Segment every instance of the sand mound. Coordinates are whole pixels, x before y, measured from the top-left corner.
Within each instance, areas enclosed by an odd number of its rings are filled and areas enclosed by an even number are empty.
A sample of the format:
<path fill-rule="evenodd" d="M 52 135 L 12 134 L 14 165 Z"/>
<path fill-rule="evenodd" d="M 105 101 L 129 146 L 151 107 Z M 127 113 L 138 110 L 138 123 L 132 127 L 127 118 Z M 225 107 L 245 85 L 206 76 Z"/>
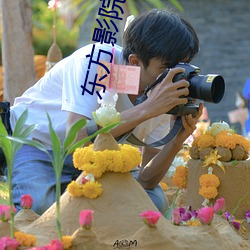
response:
<path fill-rule="evenodd" d="M 61 222 L 63 235 L 74 235 L 73 245 L 72 249 L 83 249 L 83 245 L 92 250 L 125 249 L 147 250 L 152 249 L 162 250 L 169 249 L 190 249 L 194 250 L 219 249 L 250 249 L 250 243 L 237 234 L 227 221 L 216 215 L 212 226 L 187 227 L 183 226 L 174 226 L 162 216 L 158 222 L 156 228 L 151 228 L 145 225 L 138 214 L 149 209 L 157 210 L 156 208 L 146 193 L 129 172 L 124 174 L 116 173 L 105 173 L 99 180 L 103 187 L 103 193 L 98 199 L 78 198 L 73 198 L 66 192 L 61 198 Z M 55 204 L 41 216 L 28 225 L 23 222 L 19 224 L 17 219 L 16 227 L 24 232 L 37 235 L 37 245 L 44 245 L 49 243 L 51 239 L 57 238 L 55 217 L 56 213 Z M 94 220 L 92 230 L 83 230 L 79 228 L 79 213 L 84 209 L 90 209 L 94 210 Z"/>
<path fill-rule="evenodd" d="M 240 199 L 244 197 L 234 215 L 238 219 L 244 219 L 246 211 L 250 210 L 250 194 L 249 190 L 250 184 L 250 160 L 245 161 L 231 162 L 222 162 L 225 169 L 225 174 L 218 165 L 212 165 L 213 169 L 213 173 L 219 178 L 220 182 L 218 189 L 218 197 L 224 197 L 226 202 L 226 210 L 231 213 L 237 206 Z M 188 163 L 188 178 L 187 193 L 187 198 L 186 203 L 194 209 L 200 208 L 204 198 L 199 195 L 199 178 L 202 174 L 206 174 L 208 171 L 208 167 L 204 167 L 204 162 L 200 160 L 195 160 L 191 159 Z"/>

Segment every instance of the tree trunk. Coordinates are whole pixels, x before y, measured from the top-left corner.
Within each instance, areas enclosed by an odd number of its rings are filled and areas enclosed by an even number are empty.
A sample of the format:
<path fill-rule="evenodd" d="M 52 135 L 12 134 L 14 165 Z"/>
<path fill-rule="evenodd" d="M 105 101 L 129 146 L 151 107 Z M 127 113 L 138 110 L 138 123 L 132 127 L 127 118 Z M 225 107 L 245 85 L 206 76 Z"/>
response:
<path fill-rule="evenodd" d="M 35 70 L 33 56 L 34 58 L 34 51 L 32 41 L 32 8 L 31 4 L 32 0 L 1 0 L 2 6 L 2 24 L 3 28 L 2 39 L 2 55 L 4 71 L 4 100 L 13 103 L 15 97 L 20 96 L 24 91 L 35 83 L 36 76 L 35 75 Z"/>

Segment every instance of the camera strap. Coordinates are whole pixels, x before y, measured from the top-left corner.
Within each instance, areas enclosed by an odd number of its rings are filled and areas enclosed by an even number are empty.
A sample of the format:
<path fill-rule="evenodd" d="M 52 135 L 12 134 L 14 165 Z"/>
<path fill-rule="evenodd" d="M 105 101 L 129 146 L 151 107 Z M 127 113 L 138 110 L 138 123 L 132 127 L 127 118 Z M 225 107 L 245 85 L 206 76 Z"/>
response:
<path fill-rule="evenodd" d="M 132 130 L 119 137 L 117 140 L 118 143 L 121 143 L 125 141 L 125 140 L 130 143 L 137 146 L 157 147 L 158 147 L 166 144 L 174 138 L 182 127 L 182 122 L 181 117 L 178 116 L 175 122 L 173 127 L 170 131 L 165 137 L 158 141 L 148 144 L 142 141 L 135 136 L 132 132 Z"/>

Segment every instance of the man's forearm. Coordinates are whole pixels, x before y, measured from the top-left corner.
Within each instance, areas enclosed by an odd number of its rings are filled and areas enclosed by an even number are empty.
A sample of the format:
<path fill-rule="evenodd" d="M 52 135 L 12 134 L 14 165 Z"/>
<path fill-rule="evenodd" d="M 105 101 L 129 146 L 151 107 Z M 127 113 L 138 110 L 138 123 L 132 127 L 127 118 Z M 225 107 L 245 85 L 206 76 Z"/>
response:
<path fill-rule="evenodd" d="M 142 186 L 146 189 L 153 189 L 162 179 L 165 175 L 172 163 L 176 155 L 182 148 L 182 144 L 178 143 L 179 144 L 176 144 L 172 141 L 171 141 L 163 147 L 163 149 L 150 161 L 149 161 L 147 165 L 143 167 L 144 166 L 141 167 L 139 176 L 138 180 Z"/>

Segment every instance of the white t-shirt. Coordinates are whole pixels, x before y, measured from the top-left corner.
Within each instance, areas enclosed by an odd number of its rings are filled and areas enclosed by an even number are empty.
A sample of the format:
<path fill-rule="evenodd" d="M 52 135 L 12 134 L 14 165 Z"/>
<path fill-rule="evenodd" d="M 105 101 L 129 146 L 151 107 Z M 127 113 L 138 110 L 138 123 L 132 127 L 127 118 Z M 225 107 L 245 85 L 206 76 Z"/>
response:
<path fill-rule="evenodd" d="M 108 44 L 104 44 L 96 43 L 94 51 L 92 49 L 94 44 L 90 44 L 79 49 L 71 55 L 59 62 L 49 71 L 33 86 L 24 92 L 22 96 L 15 98 L 14 104 L 11 108 L 11 121 L 12 129 L 15 125 L 16 121 L 25 110 L 28 109 L 28 118 L 25 125 L 38 124 L 37 128 L 32 134 L 32 138 L 40 141 L 45 144 L 47 148 L 51 148 L 51 143 L 48 123 L 47 112 L 52 121 L 53 127 L 62 142 L 65 138 L 67 118 L 68 114 L 67 111 L 73 112 L 87 117 L 92 119 L 92 112 L 100 107 L 97 101 L 98 97 L 95 91 L 91 95 L 86 91 L 82 94 L 85 81 L 88 71 L 88 77 L 86 87 L 89 91 L 93 91 L 92 86 L 89 82 L 94 82 L 98 64 L 93 62 L 102 60 L 107 61 L 111 61 L 111 56 L 112 46 Z M 157 118 L 148 120 L 137 128 L 135 132 L 138 137 L 148 143 L 162 138 L 169 130 L 169 126 L 165 125 L 169 123 L 168 115 L 163 115 Z M 120 112 L 133 106 L 126 94 L 120 94 L 118 98 L 117 109 Z M 123 64 L 122 47 L 115 45 L 115 64 Z M 90 58 L 92 52 L 93 52 L 92 62 L 90 65 Z M 100 49 L 101 51 L 99 60 L 97 59 Z"/>

